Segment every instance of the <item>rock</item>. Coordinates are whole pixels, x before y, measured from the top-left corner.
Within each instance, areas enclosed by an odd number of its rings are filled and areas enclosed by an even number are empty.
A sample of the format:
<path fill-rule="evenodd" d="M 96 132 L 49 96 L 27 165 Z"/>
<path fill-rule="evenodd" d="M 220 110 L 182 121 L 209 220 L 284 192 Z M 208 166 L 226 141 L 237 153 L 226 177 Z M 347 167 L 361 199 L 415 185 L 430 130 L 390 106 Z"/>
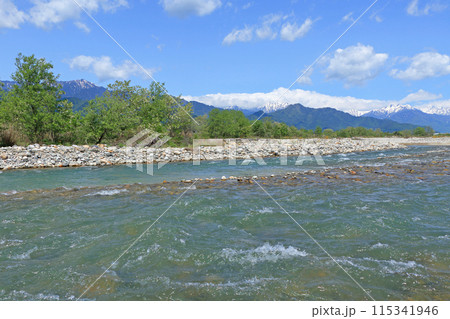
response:
<path fill-rule="evenodd" d="M 33 144 L 26 147 L 17 146 L 0 148 L 0 170 L 8 167 L 12 169 L 19 168 L 46 167 L 87 166 L 138 163 L 192 161 L 194 156 L 192 149 L 184 148 L 169 148 L 163 149 L 128 147 L 109 147 L 103 144 L 90 146 L 86 145 L 78 146 L 46 145 Z M 318 154 L 323 155 L 328 154 L 375 150 L 404 147 L 396 142 L 380 139 L 369 140 L 335 139 L 288 139 L 284 140 L 268 139 L 225 139 L 223 147 L 201 147 L 201 160 L 226 160 L 232 158 L 242 159 L 254 156 L 272 156 L 278 154 L 286 154 L 293 156 L 312 154 Z"/>

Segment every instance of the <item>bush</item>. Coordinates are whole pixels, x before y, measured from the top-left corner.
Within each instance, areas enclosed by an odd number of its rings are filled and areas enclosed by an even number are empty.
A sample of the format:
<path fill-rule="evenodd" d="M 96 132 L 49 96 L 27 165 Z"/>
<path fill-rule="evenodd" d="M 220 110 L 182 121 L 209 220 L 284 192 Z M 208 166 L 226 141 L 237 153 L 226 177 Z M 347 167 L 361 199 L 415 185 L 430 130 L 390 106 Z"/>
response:
<path fill-rule="evenodd" d="M 13 146 L 18 144 L 19 140 L 19 134 L 17 130 L 13 127 L 10 124 L 8 127 L 0 131 L 0 146 L 4 147 L 5 146 Z"/>

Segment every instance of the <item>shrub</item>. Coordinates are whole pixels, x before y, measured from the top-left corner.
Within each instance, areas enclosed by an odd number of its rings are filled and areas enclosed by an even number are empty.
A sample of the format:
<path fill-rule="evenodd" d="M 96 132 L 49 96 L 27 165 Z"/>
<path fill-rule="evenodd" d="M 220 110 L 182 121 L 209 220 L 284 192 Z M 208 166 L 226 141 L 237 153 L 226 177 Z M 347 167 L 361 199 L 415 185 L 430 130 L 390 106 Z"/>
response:
<path fill-rule="evenodd" d="M 13 126 L 9 125 L 9 126 L 2 130 L 0 130 L 0 146 L 13 146 L 19 143 L 19 134 L 18 132 Z"/>

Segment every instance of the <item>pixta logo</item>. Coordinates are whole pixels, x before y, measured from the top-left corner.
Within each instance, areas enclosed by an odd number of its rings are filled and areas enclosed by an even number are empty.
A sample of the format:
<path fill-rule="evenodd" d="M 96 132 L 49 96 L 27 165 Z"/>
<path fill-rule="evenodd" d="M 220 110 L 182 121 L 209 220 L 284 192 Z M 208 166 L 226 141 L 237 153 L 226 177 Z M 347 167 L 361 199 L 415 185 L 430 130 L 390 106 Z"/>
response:
<path fill-rule="evenodd" d="M 144 172 L 144 162 L 146 165 L 146 169 L 145 173 L 153 176 L 155 155 L 156 150 L 168 142 L 172 138 L 152 131 L 146 128 L 135 135 L 126 142 L 128 160 L 126 165 L 131 168 L 134 168 L 140 172 Z M 163 161 L 157 162 L 157 169 L 163 168 L 162 167 L 169 162 Z"/>

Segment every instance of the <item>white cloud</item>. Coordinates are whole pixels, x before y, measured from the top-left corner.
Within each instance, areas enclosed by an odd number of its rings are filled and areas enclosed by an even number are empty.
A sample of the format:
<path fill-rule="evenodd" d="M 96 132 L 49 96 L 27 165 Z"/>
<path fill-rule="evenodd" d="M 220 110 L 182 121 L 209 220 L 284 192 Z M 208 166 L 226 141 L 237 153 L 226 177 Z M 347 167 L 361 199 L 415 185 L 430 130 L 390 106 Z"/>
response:
<path fill-rule="evenodd" d="M 353 12 L 350 12 L 344 16 L 341 20 L 342 22 L 346 22 L 348 21 L 353 22 L 354 20 L 353 16 Z"/>
<path fill-rule="evenodd" d="M 399 102 L 403 104 L 406 103 L 410 103 L 422 101 L 429 101 L 436 100 L 442 98 L 442 94 L 434 94 L 426 91 L 422 89 L 421 89 L 416 92 L 410 94 L 401 100 Z"/>
<path fill-rule="evenodd" d="M 0 0 L 0 28 L 7 28 L 18 29 L 22 23 L 24 23 L 27 17 L 25 13 L 17 8 L 12 1 L 8 0 Z"/>
<path fill-rule="evenodd" d="M 77 20 L 79 18 L 82 11 L 73 0 L 52 0 L 48 1 L 38 0 L 33 0 L 34 5 L 29 12 L 29 21 L 37 26 L 41 28 L 50 28 L 55 25 L 71 19 Z M 105 12 L 114 12 L 117 8 L 128 5 L 127 0 L 78 0 L 77 2 L 90 13 L 96 12 L 102 10 Z"/>
<path fill-rule="evenodd" d="M 174 16 L 182 18 L 191 15 L 203 16 L 211 13 L 220 7 L 221 7 L 222 3 L 220 0 L 160 0 L 160 3 L 163 7 L 165 11 Z"/>
<path fill-rule="evenodd" d="M 424 52 L 414 56 L 414 57 L 407 60 L 411 61 L 409 67 L 405 70 L 401 70 L 395 69 L 391 70 L 390 75 L 395 78 L 403 80 L 419 80 L 427 78 L 436 77 L 442 76 L 450 74 L 450 56 L 444 54 L 440 54 L 435 52 Z"/>
<path fill-rule="evenodd" d="M 84 71 L 88 71 L 95 74 L 100 81 L 113 80 L 126 80 L 133 76 L 139 76 L 143 78 L 148 78 L 147 71 L 151 76 L 155 71 L 152 69 L 146 69 L 146 72 L 130 60 L 126 60 L 120 65 L 114 65 L 110 57 L 108 56 L 96 57 L 81 55 L 70 60 L 69 63 L 70 68 Z"/>
<path fill-rule="evenodd" d="M 230 45 L 236 42 L 248 42 L 252 40 L 253 36 L 253 28 L 247 26 L 242 29 L 236 29 L 229 33 L 224 39 L 222 43 L 226 45 Z"/>
<path fill-rule="evenodd" d="M 276 38 L 277 36 L 277 32 L 273 30 L 272 26 L 273 24 L 278 22 L 282 19 L 282 15 L 277 15 L 271 14 L 263 17 L 263 21 L 261 26 L 257 27 L 255 31 L 256 36 L 260 39 L 268 39 L 272 40 Z"/>
<path fill-rule="evenodd" d="M 278 33 L 278 32 L 274 31 L 272 27 L 273 24 L 279 22 L 282 18 L 282 16 L 278 14 L 270 14 L 265 16 L 264 15 L 262 25 L 256 28 L 255 33 L 258 38 L 262 40 L 269 39 L 269 40 L 273 40 L 277 37 Z"/>
<path fill-rule="evenodd" d="M 419 105 L 415 105 L 420 109 L 421 109 L 426 112 L 428 110 L 434 108 L 441 108 L 445 109 L 450 110 L 450 99 L 446 99 L 448 100 L 442 100 L 434 101 L 426 103 Z M 449 113 L 447 110 L 446 114 L 448 115 Z"/>
<path fill-rule="evenodd" d="M 235 42 L 248 42 L 254 39 L 267 40 L 274 40 L 278 38 L 278 34 L 281 40 L 292 41 L 302 37 L 311 29 L 313 22 L 309 17 L 300 27 L 294 22 L 287 22 L 282 25 L 282 21 L 286 20 L 292 15 L 270 14 L 262 17 L 260 23 L 255 25 L 247 26 L 241 29 L 235 29 L 225 37 L 222 43 L 228 45 L 229 45 Z"/>
<path fill-rule="evenodd" d="M 273 30 L 273 24 L 278 23 L 283 17 L 280 15 L 270 14 L 263 17 L 261 25 L 257 26 L 246 26 L 241 29 L 235 29 L 227 35 L 224 39 L 222 43 L 226 45 L 230 45 L 236 42 L 247 42 L 251 41 L 255 37 L 265 41 L 265 39 L 274 40 L 277 36 L 277 32 Z"/>
<path fill-rule="evenodd" d="M 303 71 L 302 72 L 303 75 L 297 80 L 297 83 L 302 84 L 311 85 L 312 83 L 311 76 L 313 72 L 313 68 L 311 66 L 305 73 L 305 70 Z"/>
<path fill-rule="evenodd" d="M 441 95 L 437 95 L 421 90 L 415 93 L 410 94 L 401 100 L 382 100 L 362 99 L 349 96 L 332 96 L 312 91 L 299 89 L 286 91 L 286 89 L 281 87 L 268 93 L 249 93 L 209 94 L 202 96 L 183 96 L 184 99 L 191 101 L 193 100 L 218 107 L 238 106 L 247 109 L 257 109 L 273 103 L 283 97 L 279 102 L 285 102 L 289 104 L 299 103 L 307 107 L 318 108 L 329 107 L 344 111 L 356 111 L 365 112 L 395 104 L 408 103 L 424 101 L 433 101 L 426 103 L 420 104 L 420 108 L 424 108 L 432 106 L 449 107 L 450 100 L 435 100 L 435 98 L 441 98 Z"/>
<path fill-rule="evenodd" d="M 75 21 L 74 24 L 76 27 L 85 32 L 88 33 L 91 31 L 89 27 L 85 24 L 79 21 Z"/>
<path fill-rule="evenodd" d="M 375 53 L 373 46 L 359 44 L 358 45 L 336 50 L 333 56 L 329 59 L 329 63 L 327 67 L 324 71 L 327 79 L 336 79 L 344 81 L 348 85 L 362 85 L 368 80 L 375 78 L 380 73 L 388 58 L 388 54 L 382 53 Z"/>
<path fill-rule="evenodd" d="M 311 29 L 313 22 L 310 18 L 307 18 L 303 24 L 299 27 L 296 23 L 292 23 L 288 22 L 283 25 L 280 33 L 281 39 L 287 41 L 291 41 L 291 42 L 306 35 L 307 32 Z"/>
<path fill-rule="evenodd" d="M 448 7 L 447 6 L 435 1 L 428 1 L 426 5 L 421 8 L 419 8 L 419 0 L 412 0 L 407 7 L 406 12 L 410 15 L 415 16 L 428 15 L 432 13 L 433 12 L 439 12 L 444 10 Z"/>
<path fill-rule="evenodd" d="M 248 2 L 248 3 L 242 6 L 243 11 L 244 10 L 249 9 L 252 5 L 253 7 L 253 2 Z"/>

